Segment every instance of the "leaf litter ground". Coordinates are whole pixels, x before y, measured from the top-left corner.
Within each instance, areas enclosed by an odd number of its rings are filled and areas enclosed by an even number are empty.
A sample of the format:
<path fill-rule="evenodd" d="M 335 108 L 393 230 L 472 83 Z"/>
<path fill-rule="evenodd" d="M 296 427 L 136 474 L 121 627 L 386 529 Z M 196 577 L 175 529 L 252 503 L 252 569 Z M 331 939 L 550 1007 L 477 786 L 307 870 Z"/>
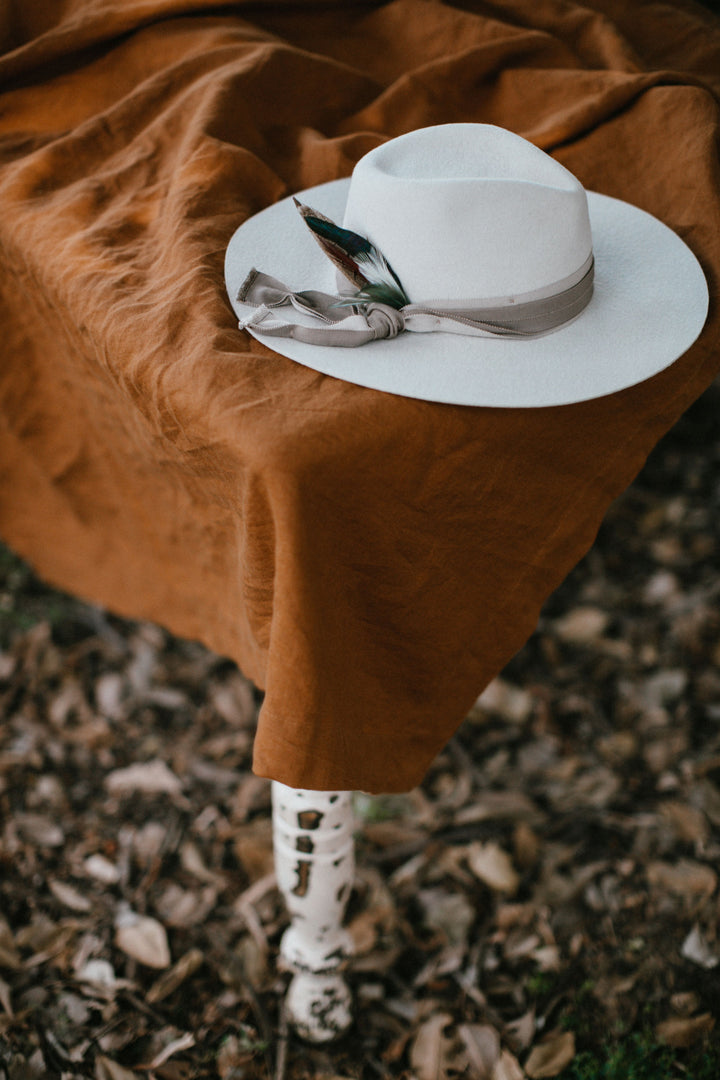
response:
<path fill-rule="evenodd" d="M 0 1078 L 65 1077 L 253 1080 L 315 1077 L 519 1080 L 523 1077 L 710 1078 L 720 1075 L 720 963 L 718 867 L 720 863 L 720 433 L 717 426 L 720 391 L 714 386 L 659 445 L 633 486 L 613 505 L 591 551 L 546 605 L 534 636 L 485 692 L 419 788 L 401 797 L 356 797 L 359 868 L 347 918 L 358 952 L 346 973 L 356 996 L 357 1020 L 350 1034 L 329 1049 L 308 1046 L 288 1031 L 281 1003 L 287 976 L 276 970 L 277 947 L 287 919 L 273 879 L 269 786 L 248 770 L 259 696 L 229 661 L 150 624 L 127 622 L 48 588 L 7 550 L 0 566 Z"/>

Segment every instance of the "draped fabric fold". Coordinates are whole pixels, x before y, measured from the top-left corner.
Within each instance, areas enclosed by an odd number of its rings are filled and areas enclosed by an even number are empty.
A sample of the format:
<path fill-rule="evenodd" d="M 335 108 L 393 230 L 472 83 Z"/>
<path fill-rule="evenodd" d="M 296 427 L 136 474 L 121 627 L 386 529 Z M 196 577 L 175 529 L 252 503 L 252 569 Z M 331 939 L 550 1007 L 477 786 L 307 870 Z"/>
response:
<path fill-rule="evenodd" d="M 631 482 L 654 445 L 720 370 L 720 198 L 717 148 L 720 125 L 720 22 L 691 0 L 492 0 L 419 0 L 238 3 L 234 0 L 17 0 L 0 19 L 0 305 L 4 339 L 0 367 L 0 535 L 52 583 L 130 617 L 151 619 L 232 659 L 265 693 L 254 742 L 254 771 L 297 787 L 402 791 L 416 785 L 480 693 L 533 632 L 543 602 L 588 549 L 611 501 Z M 241 222 L 284 197 L 350 174 L 360 157 L 389 138 L 420 127 L 459 120 L 505 126 L 550 152 L 589 189 L 632 202 L 674 228 L 698 255 L 711 286 L 711 315 L 696 345 L 666 371 L 620 393 L 575 405 L 535 409 L 468 408 L 395 397 L 320 374 L 272 351 L 273 338 L 241 334 L 224 290 L 223 254 Z M 257 328 L 292 318 L 325 333 L 386 334 L 437 330 L 435 312 L 366 310 L 339 321 L 314 292 L 297 298 L 280 282 L 258 303 Z M 444 333 L 432 333 L 440 365 Z M 294 316 L 296 301 L 316 312 Z"/>

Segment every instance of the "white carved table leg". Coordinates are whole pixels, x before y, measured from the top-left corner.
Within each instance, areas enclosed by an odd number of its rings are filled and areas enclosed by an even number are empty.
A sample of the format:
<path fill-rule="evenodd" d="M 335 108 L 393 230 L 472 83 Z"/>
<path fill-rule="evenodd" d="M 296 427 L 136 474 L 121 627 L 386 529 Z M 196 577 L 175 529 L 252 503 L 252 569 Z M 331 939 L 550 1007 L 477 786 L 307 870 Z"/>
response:
<path fill-rule="evenodd" d="M 280 949 L 282 962 L 294 972 L 285 1003 L 289 1020 L 301 1035 L 314 1042 L 328 1041 L 341 1035 L 352 1023 L 350 990 L 338 969 L 351 951 L 351 939 L 341 924 L 354 879 L 354 851 L 353 818 L 350 792 L 323 792 L 290 788 L 277 782 L 272 782 L 274 851 L 277 880 L 289 911 L 291 924 L 283 936 Z"/>

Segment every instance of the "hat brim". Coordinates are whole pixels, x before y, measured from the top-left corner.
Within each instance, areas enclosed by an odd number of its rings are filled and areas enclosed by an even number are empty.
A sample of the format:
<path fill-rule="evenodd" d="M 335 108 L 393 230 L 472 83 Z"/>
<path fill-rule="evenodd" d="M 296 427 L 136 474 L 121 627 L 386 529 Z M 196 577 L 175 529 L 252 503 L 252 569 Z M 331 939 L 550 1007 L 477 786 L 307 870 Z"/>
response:
<path fill-rule="evenodd" d="M 667 368 L 688 349 L 701 331 L 708 313 L 708 290 L 705 276 L 694 254 L 678 235 L 650 214 L 618 199 L 587 191 L 595 260 L 595 286 L 590 304 L 575 321 L 536 339 L 479 338 L 445 333 L 404 333 L 355 348 L 310 345 L 290 338 L 267 338 L 254 334 L 276 352 L 321 373 L 376 390 L 429 401 L 477 406 L 534 407 L 563 405 L 601 397 L 641 382 Z M 241 284 L 254 266 L 298 290 L 319 288 L 334 291 L 332 266 L 299 217 L 291 198 L 286 198 L 245 221 L 232 236 L 225 257 L 225 280 L 230 301 L 239 318 L 246 318 L 252 308 L 236 299 Z M 341 224 L 351 180 L 343 178 L 298 193 L 299 199 Z M 308 321 L 291 308 L 286 318 L 293 321 Z"/>

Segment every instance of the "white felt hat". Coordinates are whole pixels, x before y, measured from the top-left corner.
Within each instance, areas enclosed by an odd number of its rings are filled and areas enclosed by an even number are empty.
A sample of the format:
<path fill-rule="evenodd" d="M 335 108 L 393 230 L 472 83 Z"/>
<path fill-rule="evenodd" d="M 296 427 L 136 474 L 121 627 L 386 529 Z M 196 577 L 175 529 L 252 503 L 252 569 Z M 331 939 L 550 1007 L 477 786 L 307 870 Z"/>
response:
<path fill-rule="evenodd" d="M 641 382 L 672 364 L 697 339 L 708 313 L 708 289 L 702 269 L 690 249 L 673 231 L 651 215 L 623 201 L 587 191 L 567 169 L 520 136 L 489 124 L 447 124 L 413 131 L 377 147 L 358 162 L 350 179 L 335 181 L 298 193 L 300 201 L 371 241 L 384 255 L 413 305 L 426 313 L 413 324 L 424 332 L 401 332 L 351 348 L 265 335 L 261 315 L 247 329 L 272 349 L 310 368 L 370 388 L 416 398 L 457 404 L 520 407 L 561 405 L 602 396 Z M 237 297 L 255 266 L 295 292 L 310 290 L 338 291 L 338 274 L 288 198 L 250 218 L 233 234 L 226 253 L 225 274 L 229 298 L 243 326 L 254 310 Z M 584 287 L 583 309 L 555 328 L 527 337 L 467 336 L 461 324 L 448 333 L 433 315 L 473 307 L 499 321 L 564 296 Z M 315 318 L 288 308 L 296 325 L 313 326 Z"/>

